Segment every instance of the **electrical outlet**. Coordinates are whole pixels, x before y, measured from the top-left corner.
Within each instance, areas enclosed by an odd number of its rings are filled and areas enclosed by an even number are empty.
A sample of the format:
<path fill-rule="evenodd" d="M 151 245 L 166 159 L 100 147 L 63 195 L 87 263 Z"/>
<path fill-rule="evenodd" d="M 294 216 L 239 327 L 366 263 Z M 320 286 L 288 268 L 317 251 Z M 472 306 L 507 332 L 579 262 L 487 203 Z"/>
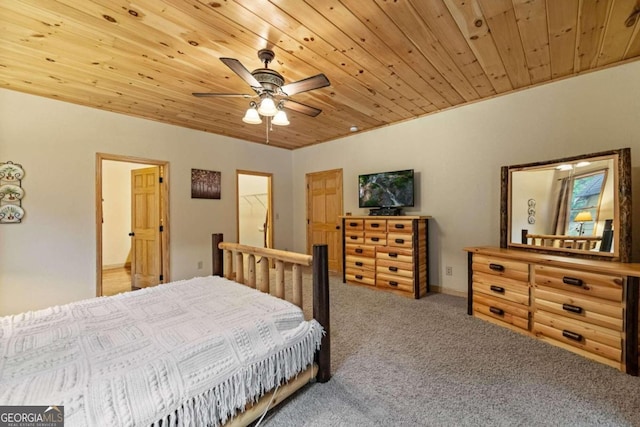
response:
<path fill-rule="evenodd" d="M 447 266 L 446 269 L 446 275 L 448 276 L 452 276 L 453 273 L 452 268 L 451 266 Z"/>
<path fill-rule="evenodd" d="M 197 266 L 198 269 L 202 269 L 203 267 L 203 261 L 198 261 Z"/>

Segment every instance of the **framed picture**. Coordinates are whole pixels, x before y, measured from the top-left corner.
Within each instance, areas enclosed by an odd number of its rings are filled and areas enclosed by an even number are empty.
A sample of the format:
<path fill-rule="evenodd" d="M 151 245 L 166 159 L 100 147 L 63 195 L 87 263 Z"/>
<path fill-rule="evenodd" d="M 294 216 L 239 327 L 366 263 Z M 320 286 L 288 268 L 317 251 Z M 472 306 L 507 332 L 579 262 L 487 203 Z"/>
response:
<path fill-rule="evenodd" d="M 191 169 L 191 198 L 210 199 L 221 199 L 221 172 L 198 169 Z"/>

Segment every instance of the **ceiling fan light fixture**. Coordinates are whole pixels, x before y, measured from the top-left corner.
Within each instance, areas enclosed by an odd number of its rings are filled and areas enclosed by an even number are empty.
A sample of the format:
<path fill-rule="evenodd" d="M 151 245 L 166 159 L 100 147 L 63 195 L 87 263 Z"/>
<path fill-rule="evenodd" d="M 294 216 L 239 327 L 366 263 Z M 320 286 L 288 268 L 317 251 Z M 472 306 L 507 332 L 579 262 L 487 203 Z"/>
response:
<path fill-rule="evenodd" d="M 256 104 L 252 102 L 250 108 L 246 111 L 245 115 L 242 120 L 244 122 L 250 124 L 258 124 L 262 123 L 262 121 L 259 114 L 257 109 L 256 108 Z"/>
<path fill-rule="evenodd" d="M 262 99 L 258 108 L 258 113 L 263 116 L 269 117 L 273 117 L 278 111 L 275 104 L 273 100 L 270 96 L 267 96 Z"/>
<path fill-rule="evenodd" d="M 290 123 L 287 116 L 285 111 L 283 109 L 279 109 L 275 116 L 274 116 L 272 120 L 272 124 L 282 126 L 286 126 L 290 124 Z"/>

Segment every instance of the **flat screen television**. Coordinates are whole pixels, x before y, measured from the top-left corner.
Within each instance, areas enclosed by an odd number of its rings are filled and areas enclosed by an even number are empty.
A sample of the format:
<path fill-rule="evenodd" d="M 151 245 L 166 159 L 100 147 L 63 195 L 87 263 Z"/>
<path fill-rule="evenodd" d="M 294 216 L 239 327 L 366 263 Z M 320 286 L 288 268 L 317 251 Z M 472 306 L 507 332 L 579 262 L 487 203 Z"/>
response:
<path fill-rule="evenodd" d="M 414 169 L 394 171 L 360 175 L 358 180 L 359 208 L 414 207 Z"/>

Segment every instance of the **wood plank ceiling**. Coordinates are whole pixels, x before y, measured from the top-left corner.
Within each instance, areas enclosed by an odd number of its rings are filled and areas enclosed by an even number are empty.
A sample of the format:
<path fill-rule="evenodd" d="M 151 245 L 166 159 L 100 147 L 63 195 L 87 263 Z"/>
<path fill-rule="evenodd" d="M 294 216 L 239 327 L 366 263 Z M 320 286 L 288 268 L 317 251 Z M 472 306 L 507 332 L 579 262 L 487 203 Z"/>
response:
<path fill-rule="evenodd" d="M 600 68 L 640 58 L 640 0 L 202 0 L 11 0 L 0 2 L 0 87 L 265 144 L 268 125 L 252 125 L 241 122 L 250 100 L 242 98 L 195 98 L 191 92 L 252 93 L 250 87 L 218 59 L 222 57 L 236 58 L 249 70 L 262 67 L 256 51 L 270 47 L 277 56 L 269 66 L 282 74 L 287 84 L 322 72 L 330 79 L 331 86 L 294 95 L 291 99 L 324 110 L 315 118 L 289 111 L 290 126 L 275 126 L 268 134 L 269 144 L 290 150 L 350 135 L 351 125 L 365 131 Z"/>

